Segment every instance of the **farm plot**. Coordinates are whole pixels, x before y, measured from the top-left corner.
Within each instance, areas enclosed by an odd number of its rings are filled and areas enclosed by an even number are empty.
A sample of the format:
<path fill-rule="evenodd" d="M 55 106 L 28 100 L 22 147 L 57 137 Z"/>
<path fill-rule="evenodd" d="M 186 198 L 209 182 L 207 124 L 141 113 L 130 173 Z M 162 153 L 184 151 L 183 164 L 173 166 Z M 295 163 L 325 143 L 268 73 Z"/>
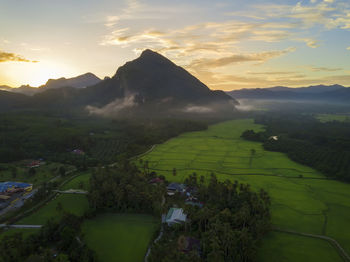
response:
<path fill-rule="evenodd" d="M 310 238 L 283 233 L 271 232 L 264 240 L 260 249 L 258 253 L 258 261 L 267 262 L 293 262 L 297 261 L 320 262 L 341 262 L 343 261 L 337 253 L 335 249 L 327 242 L 322 240 Z"/>
<path fill-rule="evenodd" d="M 5 231 L 0 234 L 0 239 L 1 241 L 4 237 L 9 236 L 20 233 L 24 239 L 28 237 L 33 234 L 37 233 L 40 230 L 38 229 L 22 229 L 12 228 Z"/>
<path fill-rule="evenodd" d="M 262 126 L 254 124 L 252 120 L 247 119 L 226 122 L 211 126 L 207 131 L 187 133 L 158 146 L 151 152 L 141 157 L 143 162 L 148 161 L 150 170 L 154 170 L 160 175 L 165 175 L 168 180 L 181 182 L 190 174 L 194 172 L 199 176 L 209 177 L 212 171 L 222 180 L 228 179 L 250 184 L 255 189 L 263 188 L 270 193 L 272 204 L 272 222 L 275 227 L 302 232 L 329 236 L 335 239 L 350 253 L 350 185 L 335 181 L 326 179 L 323 175 L 309 167 L 301 165 L 292 161 L 283 153 L 265 151 L 260 143 L 242 140 L 240 136 L 244 130 L 251 129 L 257 131 L 262 130 Z M 268 243 L 277 242 L 281 233 Z M 283 249 L 284 254 L 279 255 L 289 256 L 288 249 Z M 173 168 L 176 168 L 176 176 L 173 175 Z M 135 160 L 138 165 L 141 160 Z M 312 239 L 308 242 L 316 241 Z"/>
<path fill-rule="evenodd" d="M 78 176 L 71 180 L 67 183 L 62 186 L 61 190 L 78 189 L 80 189 L 88 191 L 90 188 L 90 181 L 91 173 L 87 173 Z"/>
<path fill-rule="evenodd" d="M 95 146 L 92 147 L 89 152 L 92 157 L 97 159 L 101 161 L 110 162 L 112 162 L 116 160 L 117 155 L 125 150 L 127 146 L 127 142 L 121 139 L 116 140 L 116 139 L 107 139 L 103 140 L 97 140 Z"/>
<path fill-rule="evenodd" d="M 97 256 L 100 262 L 114 262 L 112 261 L 134 262 L 143 261 L 146 252 L 149 244 L 156 231 L 159 226 L 156 219 L 153 217 L 148 215 L 132 214 L 102 214 L 93 219 L 85 221 L 82 226 L 82 230 L 84 234 L 84 240 L 89 247 L 97 253 Z"/>
<path fill-rule="evenodd" d="M 350 122 L 350 114 L 319 114 L 315 117 L 321 122 L 325 123 L 326 122 L 336 121 L 343 122 Z"/>
<path fill-rule="evenodd" d="M 64 211 L 69 212 L 78 216 L 82 215 L 89 207 L 87 198 L 85 195 L 67 194 L 61 194 L 56 198 L 48 203 L 37 211 L 30 215 L 18 221 L 16 224 L 42 225 L 50 219 L 55 219 L 57 220 L 63 215 Z M 60 202 L 63 209 L 58 208 Z"/>

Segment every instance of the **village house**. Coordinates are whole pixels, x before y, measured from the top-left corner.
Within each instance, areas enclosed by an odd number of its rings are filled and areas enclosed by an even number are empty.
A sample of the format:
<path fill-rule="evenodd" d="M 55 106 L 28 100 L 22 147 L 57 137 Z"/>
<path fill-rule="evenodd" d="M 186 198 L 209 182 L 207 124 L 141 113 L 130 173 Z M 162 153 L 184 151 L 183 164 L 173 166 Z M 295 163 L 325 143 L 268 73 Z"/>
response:
<path fill-rule="evenodd" d="M 85 153 L 83 150 L 79 149 L 75 149 L 71 152 L 74 154 L 79 155 L 84 155 Z"/>
<path fill-rule="evenodd" d="M 163 221 L 169 225 L 167 226 L 170 226 L 176 224 L 181 224 L 186 222 L 187 217 L 186 213 L 185 215 L 182 208 L 170 208 L 165 218 L 165 221 Z"/>
<path fill-rule="evenodd" d="M 176 192 L 180 193 L 184 193 L 186 190 L 186 185 L 177 183 L 170 183 L 167 187 L 167 194 L 171 196 L 172 194 L 173 196 Z"/>

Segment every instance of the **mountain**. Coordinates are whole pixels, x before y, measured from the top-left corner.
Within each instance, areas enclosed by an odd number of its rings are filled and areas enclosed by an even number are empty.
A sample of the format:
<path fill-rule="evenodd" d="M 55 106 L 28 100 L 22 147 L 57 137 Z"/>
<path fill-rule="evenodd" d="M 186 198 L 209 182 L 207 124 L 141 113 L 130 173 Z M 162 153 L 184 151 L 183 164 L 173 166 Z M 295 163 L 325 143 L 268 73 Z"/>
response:
<path fill-rule="evenodd" d="M 3 110 L 8 110 L 22 108 L 26 106 L 28 102 L 28 98 L 26 95 L 10 92 L 2 90 L 0 90 L 0 109 Z"/>
<path fill-rule="evenodd" d="M 230 96 L 239 99 L 265 99 L 292 100 L 310 100 L 319 101 L 340 102 L 344 102 L 349 101 L 350 97 L 350 88 L 345 87 L 341 85 L 316 85 L 318 86 L 313 86 L 294 88 L 285 87 L 281 86 L 269 88 L 245 89 L 235 90 L 227 92 Z"/>
<path fill-rule="evenodd" d="M 39 92 L 40 91 L 39 88 L 28 86 L 30 85 L 22 85 L 22 86 L 15 88 L 9 87 L 1 89 L 9 92 L 18 93 L 26 95 L 31 96 Z"/>
<path fill-rule="evenodd" d="M 176 65 L 168 59 L 161 55 L 150 50 L 145 50 L 140 57 L 121 66 L 113 77 L 102 81 L 96 85 L 82 90 L 79 97 L 80 103 L 88 105 L 88 110 L 93 113 L 115 112 L 121 111 L 125 108 L 130 111 L 140 114 L 148 112 L 156 113 L 171 114 L 175 112 L 200 113 L 211 113 L 226 111 L 232 112 L 237 102 L 222 91 L 212 91 L 204 84 L 181 67 Z"/>
<path fill-rule="evenodd" d="M 87 74 L 80 75 L 76 77 L 71 78 L 67 78 L 69 79 L 63 77 L 58 79 L 49 79 L 46 83 L 46 84 L 39 87 L 42 91 L 49 89 L 64 87 L 83 88 L 94 85 L 100 82 L 102 80 L 95 75 L 91 73 L 85 73 Z"/>
<path fill-rule="evenodd" d="M 40 92 L 28 98 L 28 107 L 40 110 L 55 110 L 84 111 L 92 115 L 113 116 L 151 116 L 155 115 L 160 116 L 197 115 L 221 115 L 232 114 L 238 102 L 223 91 L 213 91 L 184 69 L 176 65 L 164 56 L 150 50 L 145 50 L 140 57 L 121 66 L 113 77 L 98 81 L 93 76 L 88 74 L 72 79 L 64 79 L 50 80 L 43 86 L 39 88 Z M 96 80 L 97 83 L 85 88 L 78 88 L 77 83 L 83 83 L 82 79 Z"/>
<path fill-rule="evenodd" d="M 35 94 L 43 92 L 50 89 L 54 89 L 64 87 L 71 87 L 80 89 L 89 86 L 97 84 L 101 81 L 97 76 L 91 73 L 87 73 L 82 75 L 76 76 L 78 77 L 68 78 L 68 79 L 63 77 L 58 79 L 49 79 L 46 84 L 39 87 L 32 87 L 28 85 L 23 85 L 19 87 L 0 86 L 0 90 L 4 90 L 10 92 L 19 93 L 31 96 Z"/>
<path fill-rule="evenodd" d="M 265 88 L 272 91 L 291 91 L 301 93 L 318 93 L 334 91 L 336 90 L 345 88 L 344 86 L 335 84 L 337 85 L 318 85 L 305 87 L 293 88 L 281 86 L 278 86 L 270 88 Z"/>

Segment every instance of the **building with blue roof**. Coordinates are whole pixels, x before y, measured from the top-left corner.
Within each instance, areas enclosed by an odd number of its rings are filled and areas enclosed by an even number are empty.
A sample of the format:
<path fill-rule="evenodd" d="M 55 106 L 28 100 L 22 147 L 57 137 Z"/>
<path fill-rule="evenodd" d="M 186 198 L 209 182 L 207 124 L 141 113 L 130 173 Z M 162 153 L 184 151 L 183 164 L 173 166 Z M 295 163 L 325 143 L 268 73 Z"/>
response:
<path fill-rule="evenodd" d="M 12 182 L 8 181 L 10 182 L 4 182 L 0 183 L 0 193 L 5 193 L 11 190 L 16 189 L 22 189 L 26 191 L 31 191 L 32 189 L 32 184 L 25 183 L 21 182 Z"/>

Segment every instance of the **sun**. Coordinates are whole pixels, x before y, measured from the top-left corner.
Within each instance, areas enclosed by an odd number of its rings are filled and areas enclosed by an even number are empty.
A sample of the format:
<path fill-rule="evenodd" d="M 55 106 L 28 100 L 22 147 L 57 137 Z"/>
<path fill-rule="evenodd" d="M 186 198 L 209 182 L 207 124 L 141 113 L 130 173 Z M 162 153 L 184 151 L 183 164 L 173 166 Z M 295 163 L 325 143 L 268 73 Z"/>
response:
<path fill-rule="evenodd" d="M 46 83 L 48 79 L 54 79 L 69 75 L 71 74 L 71 72 L 67 67 L 51 62 L 37 62 L 39 63 L 32 64 L 31 67 L 30 71 L 30 75 L 27 75 L 27 81 L 29 85 L 37 87 Z"/>
<path fill-rule="evenodd" d="M 63 77 L 69 77 L 73 76 L 76 71 L 72 67 L 55 62 L 51 61 L 41 61 L 36 63 L 22 63 L 14 62 L 8 63 L 1 65 L 1 75 L 0 79 L 6 80 L 5 82 L 13 87 L 17 87 L 21 85 L 29 85 L 33 87 L 38 87 L 46 83 L 48 79 L 55 79 Z"/>

